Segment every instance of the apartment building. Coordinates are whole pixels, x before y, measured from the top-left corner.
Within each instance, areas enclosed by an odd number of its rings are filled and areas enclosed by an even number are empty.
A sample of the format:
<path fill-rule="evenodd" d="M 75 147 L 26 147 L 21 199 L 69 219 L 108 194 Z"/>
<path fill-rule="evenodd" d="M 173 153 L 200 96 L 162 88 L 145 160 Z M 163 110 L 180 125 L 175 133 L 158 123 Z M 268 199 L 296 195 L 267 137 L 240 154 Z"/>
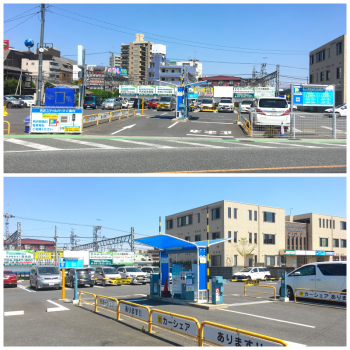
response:
<path fill-rule="evenodd" d="M 231 239 L 210 247 L 210 266 L 260 266 L 280 266 L 280 250 L 285 248 L 285 209 L 251 204 L 223 200 L 218 202 L 206 205 L 178 213 L 166 216 L 166 234 L 171 235 L 189 241 L 202 241 L 207 239 L 206 227 L 207 223 L 206 218 L 208 206 L 209 218 L 209 239 L 227 238 Z M 250 245 L 255 245 L 254 250 L 244 258 L 239 254 L 235 246 L 236 244 L 240 247 L 240 240 L 245 237 Z M 183 255 L 184 260 L 194 259 L 193 254 L 188 253 Z"/>
<path fill-rule="evenodd" d="M 152 53 L 152 45 L 155 43 L 148 41 L 144 41 L 144 34 L 136 34 L 136 40 L 128 44 L 121 44 L 121 68 L 128 68 L 129 82 L 136 85 L 143 84 L 147 83 L 147 69 L 150 65 Z"/>
<path fill-rule="evenodd" d="M 283 265 L 297 267 L 303 264 L 322 261 L 346 261 L 347 257 L 346 246 L 347 246 L 346 229 L 346 218 L 342 217 L 312 213 L 292 216 L 286 216 L 286 250 L 279 252 L 281 253 Z"/>
<path fill-rule="evenodd" d="M 310 52 L 309 57 L 309 83 L 314 84 L 331 85 L 335 84 L 336 92 L 335 97 L 336 105 L 347 103 L 346 90 L 347 92 L 347 53 L 346 34 L 345 34 L 325 44 Z"/>
<path fill-rule="evenodd" d="M 113 55 L 110 56 L 109 61 L 109 66 L 112 67 L 120 68 L 121 66 L 121 56 L 118 56 L 113 54 Z"/>
<path fill-rule="evenodd" d="M 202 63 L 195 59 L 191 60 L 185 61 L 171 61 L 170 64 L 187 67 L 194 67 L 195 75 L 195 76 L 197 80 L 202 77 Z"/>

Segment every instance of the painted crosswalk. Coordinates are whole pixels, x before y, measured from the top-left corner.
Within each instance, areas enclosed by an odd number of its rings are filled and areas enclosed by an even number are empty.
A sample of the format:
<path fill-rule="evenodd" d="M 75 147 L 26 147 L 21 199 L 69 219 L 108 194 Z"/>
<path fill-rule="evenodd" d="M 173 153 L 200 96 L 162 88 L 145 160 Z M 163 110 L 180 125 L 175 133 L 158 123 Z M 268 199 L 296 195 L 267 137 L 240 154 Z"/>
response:
<path fill-rule="evenodd" d="M 304 142 L 284 141 L 280 142 L 275 140 L 259 142 L 260 141 L 246 140 L 242 141 L 233 139 L 229 140 L 223 139 L 221 140 L 208 138 L 193 139 L 189 138 L 175 139 L 149 138 L 151 139 L 141 138 L 137 139 L 133 138 L 78 138 L 35 138 L 31 139 L 9 138 L 4 138 L 4 153 L 43 152 L 82 151 L 118 151 L 151 150 L 169 150 L 203 148 L 210 150 L 211 149 L 244 150 L 249 149 L 279 150 L 304 149 L 327 149 L 331 148 L 340 149 L 346 147 L 346 143 L 338 142 L 339 143 L 325 142 Z"/>
<path fill-rule="evenodd" d="M 36 291 L 31 289 L 30 286 L 17 285 L 17 287 L 25 291 L 30 292 L 36 292 Z"/>

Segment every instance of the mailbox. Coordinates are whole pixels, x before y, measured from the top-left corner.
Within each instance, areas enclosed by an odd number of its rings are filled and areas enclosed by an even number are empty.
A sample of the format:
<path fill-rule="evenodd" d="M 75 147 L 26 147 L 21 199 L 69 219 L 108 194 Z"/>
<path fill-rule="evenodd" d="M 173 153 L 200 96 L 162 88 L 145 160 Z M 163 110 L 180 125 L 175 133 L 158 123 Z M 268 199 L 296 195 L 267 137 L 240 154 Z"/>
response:
<path fill-rule="evenodd" d="M 213 276 L 212 279 L 212 303 L 215 304 L 222 304 L 223 302 L 223 296 L 224 288 L 223 283 L 226 283 L 226 280 L 221 277 L 223 276 Z"/>

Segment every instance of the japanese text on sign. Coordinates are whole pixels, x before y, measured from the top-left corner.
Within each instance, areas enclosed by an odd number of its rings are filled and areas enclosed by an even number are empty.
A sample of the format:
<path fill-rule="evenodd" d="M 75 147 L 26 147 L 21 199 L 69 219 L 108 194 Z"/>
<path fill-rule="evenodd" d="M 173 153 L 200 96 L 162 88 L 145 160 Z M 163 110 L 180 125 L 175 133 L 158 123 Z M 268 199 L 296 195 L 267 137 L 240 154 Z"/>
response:
<path fill-rule="evenodd" d="M 203 331 L 203 339 L 216 344 L 224 346 L 283 346 L 282 344 L 275 342 L 269 341 L 252 336 L 220 328 L 207 325 L 205 325 Z"/>
<path fill-rule="evenodd" d="M 147 309 L 124 303 L 122 302 L 124 301 L 120 301 L 120 312 L 124 313 L 128 315 L 148 321 L 149 316 L 148 311 Z"/>
<path fill-rule="evenodd" d="M 346 294 L 334 293 L 325 292 L 317 291 L 309 291 L 297 290 L 296 296 L 299 297 L 311 298 L 318 299 L 336 301 L 341 301 L 346 302 Z"/>
<path fill-rule="evenodd" d="M 160 314 L 156 312 L 152 312 L 152 323 L 156 325 L 160 325 L 163 327 L 190 335 L 196 337 L 197 335 L 198 330 L 196 322 L 187 319 L 183 319 L 179 317 L 167 315 Z"/>
<path fill-rule="evenodd" d="M 98 306 L 102 306 L 109 309 L 116 310 L 117 310 L 117 302 L 114 300 L 109 299 L 107 298 L 97 297 L 97 304 Z"/>

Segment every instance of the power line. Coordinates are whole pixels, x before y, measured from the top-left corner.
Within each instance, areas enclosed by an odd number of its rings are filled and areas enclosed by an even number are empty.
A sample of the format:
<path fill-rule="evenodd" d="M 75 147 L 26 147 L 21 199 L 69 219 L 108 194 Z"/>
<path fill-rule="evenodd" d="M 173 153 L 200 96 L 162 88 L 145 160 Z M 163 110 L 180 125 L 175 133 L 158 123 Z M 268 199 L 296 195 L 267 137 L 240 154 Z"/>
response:
<path fill-rule="evenodd" d="M 183 44 L 169 41 L 163 40 L 164 42 L 171 43 L 177 45 L 182 45 L 207 49 L 219 51 L 237 52 L 253 54 L 262 54 L 265 52 L 255 52 L 239 51 L 235 50 L 219 49 L 214 48 L 206 47 L 190 44 Z M 74 18 L 51 11 L 50 12 L 63 17 L 73 19 L 74 21 L 78 21 L 98 27 L 114 31 L 119 32 L 130 35 L 134 35 L 134 33 L 128 33 L 118 30 L 99 25 L 85 21 L 75 18 Z M 305 54 L 291 53 L 284 53 L 286 54 L 280 53 L 273 53 L 269 52 L 269 54 L 278 55 L 303 55 Z"/>
<path fill-rule="evenodd" d="M 255 53 L 260 53 L 274 51 L 295 52 L 307 52 L 309 51 L 301 50 L 278 50 L 254 49 L 248 48 L 234 47 L 222 45 L 203 43 L 204 42 L 192 41 L 183 39 L 179 39 L 172 37 L 156 34 L 148 32 L 141 30 L 136 30 L 131 28 L 125 27 L 110 23 L 106 22 L 103 23 L 105 23 L 114 26 L 134 31 L 135 32 L 140 32 L 140 31 L 146 34 L 150 34 L 155 36 L 173 39 L 174 40 L 183 41 L 191 43 L 196 43 L 213 46 L 232 48 L 238 49 L 249 50 L 260 51 L 264 51 L 262 52 L 257 52 Z M 51 5 L 51 6 L 63 11 L 78 15 L 79 17 L 83 17 L 97 21 L 101 22 L 100 20 L 96 19 L 76 13 L 71 11 L 65 10 L 53 5 Z M 133 33 L 129 35 L 134 35 L 134 33 Z M 128 34 L 130 33 L 125 33 Z M 251 52 L 254 53 L 256 52 Z"/>
<path fill-rule="evenodd" d="M 27 17 L 33 14 L 34 15 L 35 15 L 40 12 L 36 12 L 34 13 L 28 14 L 23 16 L 12 19 L 10 19 L 3 22 L 6 23 L 17 20 L 24 17 Z"/>
<path fill-rule="evenodd" d="M 3 32 L 5 33 L 17 27 L 30 19 L 34 17 L 37 13 L 35 13 L 35 14 L 22 22 L 15 26 Z"/>
<path fill-rule="evenodd" d="M 20 19 L 19 15 L 20 17 L 21 15 L 30 11 L 39 7 L 41 6 L 35 6 L 35 7 L 23 12 L 23 13 L 20 14 L 9 19 L 4 21 L 5 22 L 7 22 L 19 17 Z"/>

